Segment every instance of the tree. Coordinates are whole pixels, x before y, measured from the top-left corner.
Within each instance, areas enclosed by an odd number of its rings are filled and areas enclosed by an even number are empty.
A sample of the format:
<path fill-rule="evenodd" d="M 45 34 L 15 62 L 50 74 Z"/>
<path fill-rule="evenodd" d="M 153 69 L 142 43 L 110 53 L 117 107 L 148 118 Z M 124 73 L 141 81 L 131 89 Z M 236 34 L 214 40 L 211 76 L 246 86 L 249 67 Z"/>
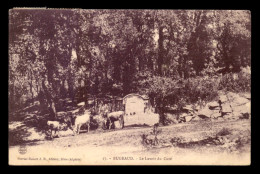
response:
<path fill-rule="evenodd" d="M 134 92 L 138 92 L 143 80 L 147 78 L 152 79 L 156 77 L 160 79 L 157 85 L 161 85 L 162 89 L 154 88 L 160 92 L 170 90 L 167 84 L 176 85 L 167 82 L 171 80 L 175 82 L 217 73 L 218 69 L 223 68 L 227 72 L 237 72 L 243 67 L 250 66 L 250 43 L 251 33 L 250 13 L 246 11 L 190 10 L 29 10 L 21 9 L 10 11 L 9 64 L 9 96 L 16 106 L 29 99 L 35 100 L 39 99 L 42 106 L 47 104 L 54 118 L 58 109 L 57 104 L 59 100 L 68 97 L 77 102 L 88 101 L 88 97 L 98 98 L 108 95 L 121 96 Z M 169 102 L 170 98 L 161 96 L 160 102 Z"/>
<path fill-rule="evenodd" d="M 215 28 L 214 38 L 216 42 L 217 51 L 216 52 L 216 57 L 219 63 L 218 64 L 219 67 L 224 67 L 224 72 L 235 72 L 239 71 L 241 67 L 250 66 L 251 54 L 251 32 L 250 13 L 249 11 L 237 10 L 235 11 L 229 10 L 227 11 L 215 11 L 214 14 L 215 15 L 214 22 L 214 30 Z"/>
<path fill-rule="evenodd" d="M 32 92 L 33 82 L 32 84 L 33 74 L 36 74 L 35 79 L 35 86 L 39 87 L 39 91 L 43 93 L 49 105 L 53 117 L 56 117 L 56 108 L 55 104 L 59 97 L 59 91 L 61 87 L 60 81 L 59 81 L 69 65 L 71 57 L 73 38 L 73 32 L 72 27 L 69 22 L 73 23 L 72 18 L 72 11 L 68 10 L 62 11 L 51 10 L 47 12 L 44 10 L 15 10 L 15 12 L 10 14 L 15 23 L 11 23 L 12 36 L 10 39 L 11 48 L 19 47 L 16 53 L 11 52 L 10 55 L 16 54 L 19 61 L 18 66 L 19 73 L 23 76 L 27 72 Z M 18 25 L 20 28 L 16 29 Z"/>

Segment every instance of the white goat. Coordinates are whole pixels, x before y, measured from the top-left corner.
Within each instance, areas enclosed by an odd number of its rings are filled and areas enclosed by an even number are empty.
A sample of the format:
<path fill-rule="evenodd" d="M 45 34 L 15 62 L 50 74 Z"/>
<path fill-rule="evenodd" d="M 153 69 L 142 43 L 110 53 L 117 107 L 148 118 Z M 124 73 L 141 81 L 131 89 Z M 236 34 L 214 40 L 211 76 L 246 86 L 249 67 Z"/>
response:
<path fill-rule="evenodd" d="M 88 131 L 89 133 L 90 125 L 90 119 L 91 113 L 89 111 L 85 111 L 84 115 L 80 116 L 77 116 L 75 120 L 74 131 L 73 131 L 75 135 L 75 133 L 79 134 L 81 126 L 84 124 L 86 124 L 88 127 Z"/>

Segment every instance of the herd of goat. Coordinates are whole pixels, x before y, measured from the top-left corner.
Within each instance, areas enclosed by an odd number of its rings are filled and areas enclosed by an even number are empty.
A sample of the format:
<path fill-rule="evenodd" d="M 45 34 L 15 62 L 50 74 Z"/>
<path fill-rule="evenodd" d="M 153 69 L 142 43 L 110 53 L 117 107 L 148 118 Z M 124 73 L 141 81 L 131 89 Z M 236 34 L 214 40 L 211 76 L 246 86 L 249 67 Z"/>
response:
<path fill-rule="evenodd" d="M 91 120 L 92 119 L 92 115 L 90 110 L 84 110 L 83 114 L 81 115 L 66 117 L 58 121 L 57 120 L 53 121 L 47 121 L 47 131 L 50 132 L 49 135 L 51 139 L 53 138 L 53 134 L 59 136 L 59 131 L 62 130 L 70 129 L 72 130 L 74 135 L 79 134 L 82 126 L 84 125 L 88 126 L 87 127 L 89 133 Z M 113 124 L 116 122 L 114 121 L 119 121 L 120 127 L 123 128 L 124 126 L 124 120 L 123 115 L 124 117 L 124 111 L 118 111 L 114 112 L 110 112 L 112 113 L 104 112 L 102 115 L 102 121 L 101 119 L 103 129 L 108 128 L 106 129 L 111 129 Z"/>

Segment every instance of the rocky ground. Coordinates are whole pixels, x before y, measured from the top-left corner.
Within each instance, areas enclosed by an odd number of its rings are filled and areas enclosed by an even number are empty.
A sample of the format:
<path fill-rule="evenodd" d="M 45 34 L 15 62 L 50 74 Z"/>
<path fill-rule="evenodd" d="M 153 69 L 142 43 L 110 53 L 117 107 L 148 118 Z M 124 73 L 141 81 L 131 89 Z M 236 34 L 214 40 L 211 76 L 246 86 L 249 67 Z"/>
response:
<path fill-rule="evenodd" d="M 215 101 L 210 102 L 206 103 L 204 102 L 198 103 L 200 102 L 193 104 L 195 105 L 187 105 L 182 109 L 182 113 L 180 113 L 178 120 L 175 115 L 177 114 L 166 113 L 167 119 L 174 123 L 184 122 L 197 121 L 208 119 L 213 120 L 211 121 L 220 120 L 220 121 L 227 120 L 249 119 L 251 115 L 251 94 L 249 93 L 244 93 L 236 94 L 238 93 L 228 92 L 226 93 L 222 91 L 219 91 L 219 94 Z"/>

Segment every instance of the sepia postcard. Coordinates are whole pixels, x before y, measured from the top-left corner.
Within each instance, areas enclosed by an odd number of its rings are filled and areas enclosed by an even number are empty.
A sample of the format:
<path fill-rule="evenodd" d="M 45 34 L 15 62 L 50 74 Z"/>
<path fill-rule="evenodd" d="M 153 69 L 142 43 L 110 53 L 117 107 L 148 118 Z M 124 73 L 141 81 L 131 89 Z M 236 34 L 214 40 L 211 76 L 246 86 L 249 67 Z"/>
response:
<path fill-rule="evenodd" d="M 9 165 L 205 165 L 251 165 L 251 12 L 247 10 L 173 10 L 143 9 L 136 10 L 102 9 L 58 9 L 36 8 L 14 8 L 9 10 L 9 79 L 8 104 L 9 110 L 8 123 Z"/>

